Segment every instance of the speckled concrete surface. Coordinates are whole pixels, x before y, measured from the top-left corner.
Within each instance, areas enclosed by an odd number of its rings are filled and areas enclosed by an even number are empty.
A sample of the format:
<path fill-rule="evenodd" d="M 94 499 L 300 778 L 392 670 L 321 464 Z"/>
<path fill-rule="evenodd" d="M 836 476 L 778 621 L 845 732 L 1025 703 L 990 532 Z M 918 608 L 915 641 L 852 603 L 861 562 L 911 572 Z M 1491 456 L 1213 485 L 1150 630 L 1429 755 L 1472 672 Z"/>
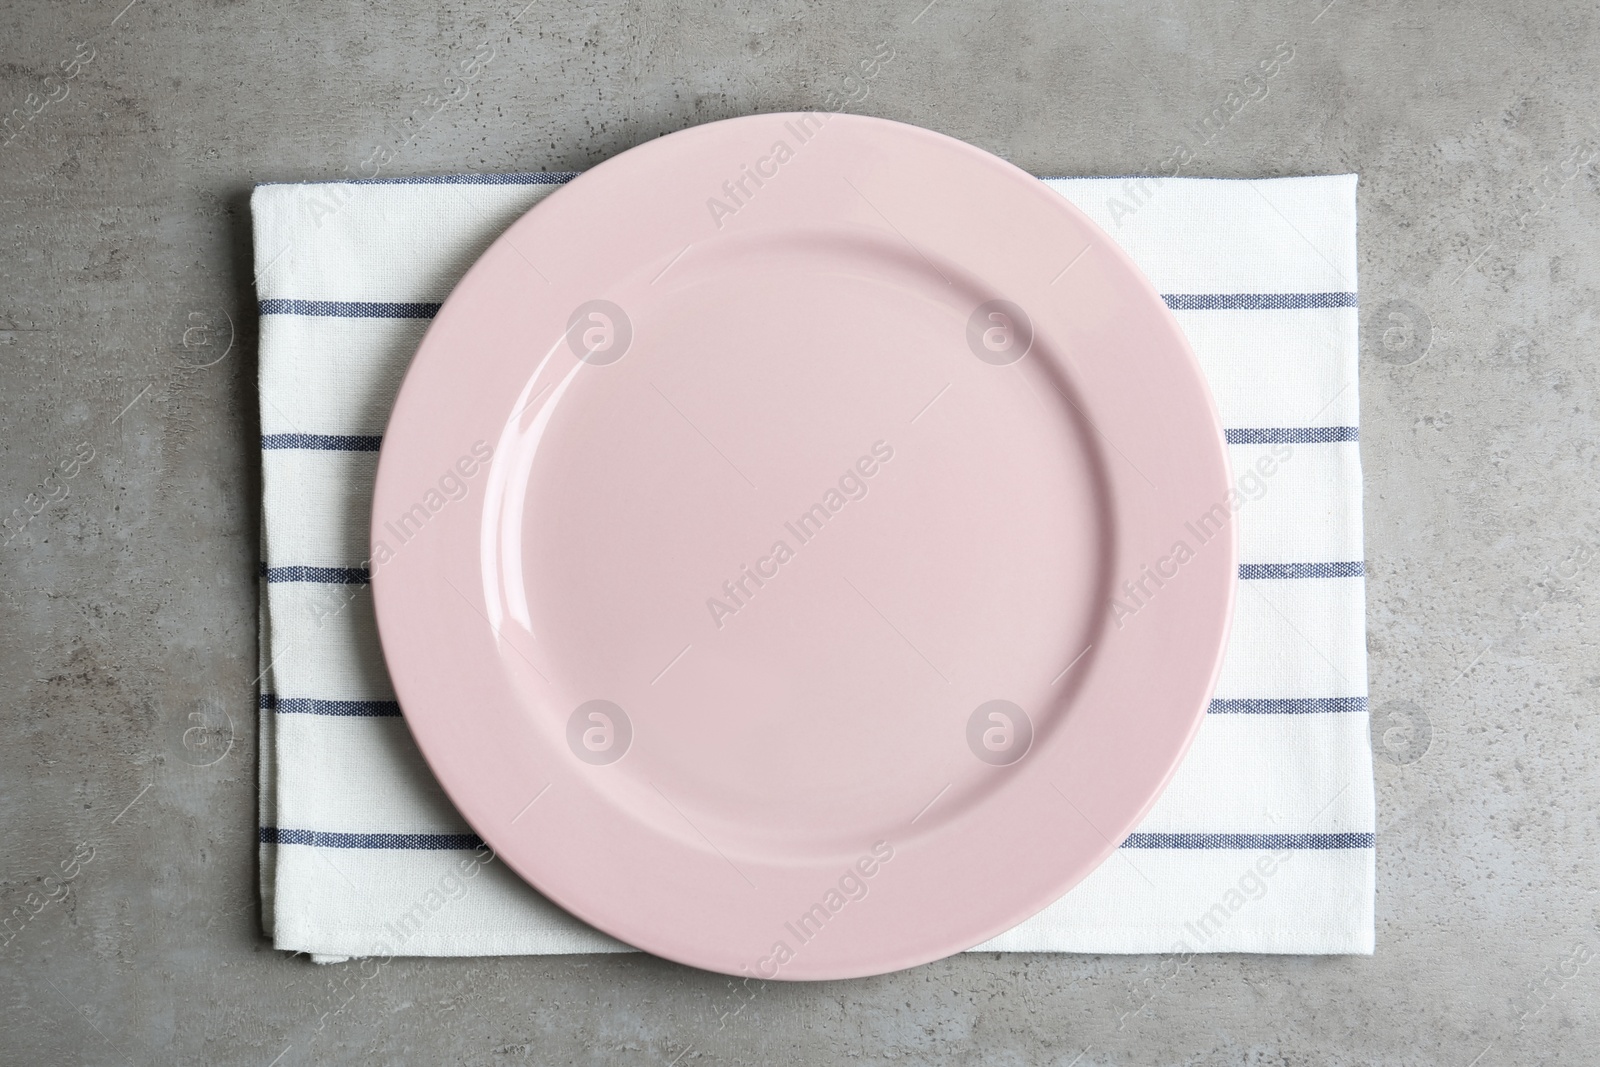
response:
<path fill-rule="evenodd" d="M 9 1064 L 602 1063 L 1442 1064 L 1600 1063 L 1599 761 L 1591 602 L 1600 583 L 1595 344 L 1600 268 L 1600 129 L 1595 123 L 1600 17 L 1591 5 L 1283 0 L 1252 5 L 914 1 L 901 5 L 538 1 L 508 34 L 509 9 L 455 3 L 30 2 L 0 12 L 0 221 L 0 512 L 13 516 L 0 553 L 0 915 L 17 915 L 0 938 L 0 1061 Z M 253 181 L 336 177 L 400 141 L 397 124 L 489 33 L 498 50 L 471 98 L 442 110 L 386 171 L 578 170 L 660 133 L 749 111 L 819 107 L 851 63 L 886 38 L 898 54 L 856 110 L 938 128 L 1045 175 L 1152 171 L 1261 56 L 1287 41 L 1295 60 L 1197 156 L 1189 173 L 1232 176 L 1360 172 L 1371 677 L 1379 760 L 1378 949 L 1374 958 L 1201 957 L 1174 975 L 1155 958 L 969 955 L 872 981 L 767 988 L 750 1001 L 725 980 L 644 957 L 415 961 L 320 968 L 275 952 L 259 937 L 254 896 L 257 451 L 247 196 Z"/>

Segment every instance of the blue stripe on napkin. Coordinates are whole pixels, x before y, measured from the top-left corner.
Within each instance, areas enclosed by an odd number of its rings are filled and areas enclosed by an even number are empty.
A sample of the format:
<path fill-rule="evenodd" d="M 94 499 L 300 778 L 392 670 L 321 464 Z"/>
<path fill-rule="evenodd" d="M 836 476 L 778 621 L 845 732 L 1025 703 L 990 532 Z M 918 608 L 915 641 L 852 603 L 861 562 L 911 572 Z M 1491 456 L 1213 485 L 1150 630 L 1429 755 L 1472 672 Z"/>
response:
<path fill-rule="evenodd" d="M 298 183 L 292 182 L 262 182 L 256 184 L 265 186 L 282 185 L 432 185 L 563 185 L 576 177 L 579 172 L 525 172 L 505 174 L 460 174 L 416 177 L 366 178 Z"/>
<path fill-rule="evenodd" d="M 1225 430 L 1227 443 L 1240 445 L 1257 444 L 1297 444 L 1354 442 L 1359 440 L 1359 428 L 1355 426 L 1234 428 Z"/>
<path fill-rule="evenodd" d="M 1288 310 L 1357 307 L 1357 294 L 1353 292 L 1306 292 L 1302 293 L 1253 293 L 1163 294 L 1162 298 L 1171 310 Z M 400 303 L 361 301 L 331 301 L 276 298 L 259 300 L 259 314 L 343 317 L 432 318 L 443 304 L 437 303 Z"/>
<path fill-rule="evenodd" d="M 381 449 L 382 435 L 310 434 L 297 432 L 265 434 L 261 435 L 261 447 L 265 450 L 320 450 L 335 451 L 376 452 Z"/>
<path fill-rule="evenodd" d="M 1262 834 L 1252 833 L 1134 833 L 1123 842 L 1122 848 L 1145 849 L 1325 850 L 1332 849 L 1369 849 L 1374 847 L 1375 835 L 1369 832 L 1345 832 L 1341 833 Z"/>
<path fill-rule="evenodd" d="M 314 847 L 356 849 L 458 850 L 478 849 L 483 845 L 482 839 L 472 833 L 352 833 L 270 827 L 260 827 L 258 840 L 262 843 L 288 845 L 308 845 Z"/>
<path fill-rule="evenodd" d="M 1281 580 L 1365 577 L 1364 561 L 1333 561 L 1325 562 L 1268 563 L 1244 564 L 1239 565 L 1239 579 L 1244 580 L 1276 579 Z M 260 577 L 271 583 L 292 582 L 335 584 L 366 584 L 370 582 L 369 568 L 293 565 L 269 567 L 264 561 L 260 566 Z"/>
<path fill-rule="evenodd" d="M 258 304 L 259 315 L 293 315 L 323 317 L 382 318 L 403 319 L 431 319 L 443 304 L 434 302 L 390 302 L 287 299 L 263 299 Z"/>
<path fill-rule="evenodd" d="M 1208 709 L 1211 714 L 1294 714 L 1359 713 L 1369 711 L 1368 697 L 1323 697 L 1319 698 L 1257 698 L 1213 699 Z"/>
<path fill-rule="evenodd" d="M 1320 308 L 1354 308 L 1358 306 L 1357 294 L 1353 292 L 1307 292 L 1303 293 L 1241 293 L 1163 294 L 1163 299 L 1171 310 L 1294 310 Z"/>
<path fill-rule="evenodd" d="M 259 710 L 275 712 L 279 714 L 303 714 L 333 716 L 379 717 L 398 717 L 403 714 L 397 701 L 334 700 L 301 697 L 285 698 L 273 693 L 263 692 L 259 698 Z"/>
<path fill-rule="evenodd" d="M 1365 577 L 1364 561 L 1352 561 L 1240 564 L 1239 576 L 1241 580 L 1334 578 Z"/>
<path fill-rule="evenodd" d="M 305 566 L 299 565 L 269 567 L 264 561 L 260 566 L 259 576 L 270 583 L 293 582 L 336 584 L 367 584 L 371 581 L 369 568 L 358 567 Z"/>
<path fill-rule="evenodd" d="M 1241 698 L 1212 700 L 1207 711 L 1212 714 L 1288 715 L 1315 714 L 1364 713 L 1370 709 L 1367 697 L 1319 697 L 1315 698 Z M 332 700 L 306 697 L 287 698 L 271 693 L 261 693 L 259 699 L 259 709 L 284 714 L 302 714 L 363 717 L 399 717 L 403 714 L 397 701 Z"/>
<path fill-rule="evenodd" d="M 1374 847 L 1375 834 L 1364 832 L 1269 834 L 1251 833 L 1133 833 L 1119 847 L 1131 849 L 1298 850 L 1369 849 Z M 483 840 L 473 833 L 350 833 L 261 826 L 258 839 L 263 843 L 331 848 L 356 849 L 468 850 L 484 847 Z"/>

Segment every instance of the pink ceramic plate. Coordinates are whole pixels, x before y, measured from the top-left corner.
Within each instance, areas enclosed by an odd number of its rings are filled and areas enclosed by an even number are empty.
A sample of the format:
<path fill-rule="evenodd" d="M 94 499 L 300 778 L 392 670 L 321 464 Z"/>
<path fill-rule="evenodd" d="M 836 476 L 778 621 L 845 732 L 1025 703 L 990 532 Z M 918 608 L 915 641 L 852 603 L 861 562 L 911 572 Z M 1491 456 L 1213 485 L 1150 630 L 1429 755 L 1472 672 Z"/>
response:
<path fill-rule="evenodd" d="M 927 130 L 864 117 L 787 114 L 717 122 L 647 143 L 583 174 L 522 218 L 483 254 L 437 315 L 404 382 L 383 446 L 374 507 L 374 584 L 383 645 L 404 713 L 429 763 L 466 819 L 506 863 L 559 905 L 631 945 L 699 967 L 766 978 L 833 979 L 907 968 L 983 942 L 1049 905 L 1105 859 L 1152 804 L 1191 741 L 1215 681 L 1231 609 L 1236 559 L 1223 435 L 1199 367 L 1159 295 L 1109 238 L 1047 186 L 990 154 Z"/>

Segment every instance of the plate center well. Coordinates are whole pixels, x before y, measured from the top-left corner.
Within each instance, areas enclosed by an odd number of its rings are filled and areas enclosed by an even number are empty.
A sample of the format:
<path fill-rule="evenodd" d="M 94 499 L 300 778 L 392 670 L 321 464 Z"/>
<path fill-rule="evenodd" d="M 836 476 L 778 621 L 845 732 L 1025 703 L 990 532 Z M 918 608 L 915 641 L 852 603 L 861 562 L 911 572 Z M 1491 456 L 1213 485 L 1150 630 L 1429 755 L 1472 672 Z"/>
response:
<path fill-rule="evenodd" d="M 627 750 L 602 770 L 620 805 L 639 792 L 659 791 L 719 847 L 775 856 L 798 847 L 855 850 L 905 822 L 946 786 L 951 788 L 919 827 L 933 828 L 1001 781 L 1005 743 L 1042 743 L 1069 704 L 1061 672 L 1090 642 L 1104 615 L 1105 504 L 1099 453 L 1060 388 L 1049 336 L 1026 337 L 1025 353 L 1006 350 L 1029 325 L 981 310 L 997 298 L 890 235 L 773 233 L 688 254 L 665 274 L 596 297 L 599 313 L 574 327 L 583 353 L 626 335 L 620 356 L 582 360 L 562 352 L 571 369 L 541 408 L 540 445 L 526 472 L 525 506 L 511 517 L 521 576 L 504 594 L 526 612 L 522 643 L 555 694 L 528 711 L 565 727 L 580 706 L 622 709 Z M 572 734 L 575 759 L 586 742 L 605 743 L 608 714 Z M 1006 706 L 972 733 L 973 714 L 999 700 Z"/>

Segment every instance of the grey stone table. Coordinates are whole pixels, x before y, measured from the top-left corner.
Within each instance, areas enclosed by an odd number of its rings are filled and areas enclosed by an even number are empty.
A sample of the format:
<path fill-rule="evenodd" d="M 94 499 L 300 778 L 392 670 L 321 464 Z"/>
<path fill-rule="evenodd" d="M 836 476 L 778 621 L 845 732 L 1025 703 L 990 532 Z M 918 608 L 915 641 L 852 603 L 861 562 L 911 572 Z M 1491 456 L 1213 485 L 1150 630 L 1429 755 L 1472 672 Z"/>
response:
<path fill-rule="evenodd" d="M 192 0 L 26 1 L 0 13 L 0 279 L 0 512 L 14 516 L 0 558 L 0 916 L 22 914 L 0 937 L 0 1061 L 7 1064 L 678 1063 L 1477 1064 L 1600 1063 L 1600 929 L 1597 924 L 1596 583 L 1600 248 L 1599 16 L 1592 5 L 1279 0 L 1251 4 L 918 0 L 889 4 L 538 0 L 508 32 L 511 10 L 479 3 L 197 3 Z M 969 955 L 874 980 L 768 988 L 745 1008 L 724 979 L 641 956 L 396 961 L 374 976 L 277 954 L 260 936 L 254 890 L 258 430 L 247 196 L 254 181 L 337 177 L 392 149 L 391 175 L 474 170 L 578 170 L 666 131 L 751 111 L 824 107 L 850 66 L 886 39 L 897 55 L 851 109 L 938 128 L 1041 174 L 1149 174 L 1188 140 L 1192 174 L 1247 177 L 1359 171 L 1369 626 L 1379 799 L 1377 954 L 1372 958 L 1201 957 L 1169 977 L 1154 957 Z M 496 48 L 471 97 L 441 111 L 413 138 L 398 126 L 487 37 Z M 1286 43 L 1294 56 L 1263 97 L 1229 103 L 1256 61 Z"/>

